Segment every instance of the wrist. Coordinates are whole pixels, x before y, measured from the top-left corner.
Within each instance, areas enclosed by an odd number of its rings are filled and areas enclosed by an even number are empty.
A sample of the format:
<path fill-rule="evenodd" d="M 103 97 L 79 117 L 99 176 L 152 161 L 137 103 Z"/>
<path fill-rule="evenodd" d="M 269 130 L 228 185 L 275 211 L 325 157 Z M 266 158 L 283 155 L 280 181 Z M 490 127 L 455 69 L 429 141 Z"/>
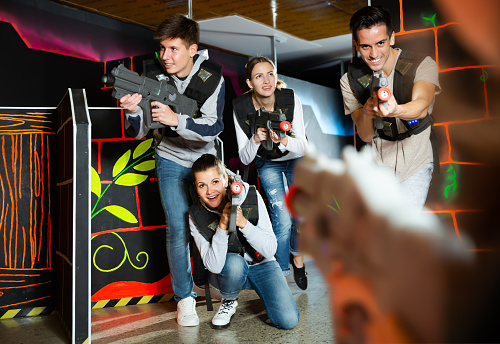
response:
<path fill-rule="evenodd" d="M 240 220 L 242 221 L 238 224 L 237 225 L 240 229 L 244 229 L 246 227 L 247 223 L 248 222 L 246 218 L 242 219 L 244 220 Z"/>
<path fill-rule="evenodd" d="M 222 230 L 227 231 L 227 228 L 229 226 L 221 221 L 219 223 L 219 228 Z"/>

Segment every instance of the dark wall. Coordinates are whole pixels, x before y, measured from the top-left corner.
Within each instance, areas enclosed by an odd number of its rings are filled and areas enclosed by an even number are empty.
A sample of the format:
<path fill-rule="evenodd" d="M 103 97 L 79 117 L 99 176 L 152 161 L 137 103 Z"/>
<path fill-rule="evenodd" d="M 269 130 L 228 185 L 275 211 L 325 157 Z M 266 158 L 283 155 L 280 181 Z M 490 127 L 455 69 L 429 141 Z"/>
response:
<path fill-rule="evenodd" d="M 0 63 L 2 67 L 2 81 L 0 85 L 0 106 L 55 107 L 64 95 L 68 87 L 77 88 L 84 88 L 88 90 L 88 99 L 98 99 L 100 75 L 102 69 L 100 63 L 68 56 L 28 48 L 24 42 L 10 23 L 0 21 L 0 32 L 3 48 L 0 57 Z"/>

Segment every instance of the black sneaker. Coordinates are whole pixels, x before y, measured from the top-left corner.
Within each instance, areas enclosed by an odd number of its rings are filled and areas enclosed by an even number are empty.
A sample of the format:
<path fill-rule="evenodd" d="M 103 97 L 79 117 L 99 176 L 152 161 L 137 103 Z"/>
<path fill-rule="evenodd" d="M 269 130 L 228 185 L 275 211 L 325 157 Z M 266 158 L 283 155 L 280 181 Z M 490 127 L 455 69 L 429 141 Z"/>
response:
<path fill-rule="evenodd" d="M 305 290 L 307 289 L 307 273 L 305 270 L 305 263 L 302 268 L 297 268 L 294 263 L 294 257 L 291 253 L 290 256 L 290 261 L 293 268 L 294 274 L 294 280 L 297 285 L 300 289 Z"/>

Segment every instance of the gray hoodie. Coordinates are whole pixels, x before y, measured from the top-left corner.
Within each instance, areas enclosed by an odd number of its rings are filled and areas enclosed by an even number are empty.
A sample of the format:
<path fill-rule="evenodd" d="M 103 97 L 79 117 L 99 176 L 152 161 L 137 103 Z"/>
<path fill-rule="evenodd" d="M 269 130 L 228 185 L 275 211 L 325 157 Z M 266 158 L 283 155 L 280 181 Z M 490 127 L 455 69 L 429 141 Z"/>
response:
<path fill-rule="evenodd" d="M 216 138 L 222 131 L 224 127 L 222 119 L 223 115 L 225 91 L 223 78 L 222 77 L 215 91 L 205 102 L 200 109 L 201 117 L 195 119 L 190 117 L 186 114 L 177 114 L 179 122 L 178 127 L 171 127 L 172 130 L 180 136 L 173 137 L 164 137 L 162 141 L 156 149 L 156 153 L 161 157 L 175 162 L 185 167 L 190 168 L 193 162 L 203 154 L 207 153 L 216 154 L 214 142 Z M 183 81 L 174 75 L 170 75 L 176 86 L 179 93 L 183 94 L 193 77 L 196 76 L 203 61 L 208 60 L 208 50 L 200 50 L 194 57 L 194 65 L 189 75 Z M 143 116 L 143 112 L 140 107 L 135 113 L 126 113 L 127 120 L 137 133 L 136 138 L 139 139 L 147 135 L 148 131 L 145 127 Z"/>

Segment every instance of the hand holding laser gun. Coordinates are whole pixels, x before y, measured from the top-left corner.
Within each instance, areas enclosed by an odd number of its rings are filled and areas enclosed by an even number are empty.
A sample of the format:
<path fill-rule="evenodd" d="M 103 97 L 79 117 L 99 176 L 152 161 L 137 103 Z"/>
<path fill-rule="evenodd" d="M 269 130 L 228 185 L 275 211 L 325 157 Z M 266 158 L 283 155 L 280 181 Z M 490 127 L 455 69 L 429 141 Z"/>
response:
<path fill-rule="evenodd" d="M 412 207 L 401 195 L 398 182 L 388 171 L 374 162 L 373 156 L 368 155 L 369 150 L 358 153 L 353 149 L 344 149 L 343 160 L 317 159 L 308 154 L 297 163 L 294 173 L 295 186 L 287 193 L 286 202 L 291 212 L 299 221 L 301 250 L 312 256 L 330 288 L 330 301 L 333 312 L 336 342 L 343 343 L 382 343 L 445 342 L 449 335 L 446 331 L 453 328 L 453 314 L 460 306 L 458 294 L 450 304 L 449 299 L 451 291 L 456 291 L 456 280 L 472 268 L 474 254 L 465 248 L 473 246 L 466 236 L 459 238 L 451 231 L 443 226 L 433 214 L 422 214 L 420 210 Z"/>
<path fill-rule="evenodd" d="M 237 223 L 238 208 L 241 203 L 241 194 L 243 190 L 242 180 L 238 170 L 230 187 L 229 197 L 231 204 L 231 208 L 229 224 L 228 229 L 229 232 L 235 232 L 237 228 L 236 221 Z"/>
<path fill-rule="evenodd" d="M 254 113 L 248 115 L 249 124 L 251 131 L 251 135 L 253 135 L 257 132 L 258 128 L 264 128 L 268 131 L 266 141 L 261 143 L 264 149 L 269 150 L 273 150 L 273 142 L 269 130 L 273 131 L 277 134 L 280 139 L 284 138 L 287 132 L 291 130 L 291 123 L 286 120 L 286 116 L 282 112 L 281 110 L 275 111 L 267 111 L 263 108 L 258 110 Z"/>
<path fill-rule="evenodd" d="M 377 98 L 378 102 L 383 104 L 386 109 L 388 109 L 388 101 L 392 94 L 391 90 L 387 87 L 389 86 L 387 78 L 384 75 L 384 71 L 377 72 L 379 71 L 373 71 L 372 81 L 371 86 L 372 84 L 372 95 Z M 376 116 L 375 121 L 375 129 L 383 129 L 384 127 L 383 121 L 380 116 Z"/>
<path fill-rule="evenodd" d="M 151 102 L 157 101 L 169 106 L 174 113 L 187 115 L 193 118 L 197 110 L 197 105 L 196 101 L 180 94 L 175 87 L 167 82 L 167 80 L 158 81 L 144 76 L 140 76 L 135 72 L 128 69 L 121 63 L 119 66 L 112 69 L 110 74 L 103 75 L 101 80 L 104 85 L 113 87 L 112 96 L 117 99 L 120 99 L 126 95 L 139 94 L 143 97 L 138 105 L 144 110 L 144 121 L 147 129 L 154 129 L 166 126 L 158 121 L 154 121 L 152 115 L 152 107 Z"/>

